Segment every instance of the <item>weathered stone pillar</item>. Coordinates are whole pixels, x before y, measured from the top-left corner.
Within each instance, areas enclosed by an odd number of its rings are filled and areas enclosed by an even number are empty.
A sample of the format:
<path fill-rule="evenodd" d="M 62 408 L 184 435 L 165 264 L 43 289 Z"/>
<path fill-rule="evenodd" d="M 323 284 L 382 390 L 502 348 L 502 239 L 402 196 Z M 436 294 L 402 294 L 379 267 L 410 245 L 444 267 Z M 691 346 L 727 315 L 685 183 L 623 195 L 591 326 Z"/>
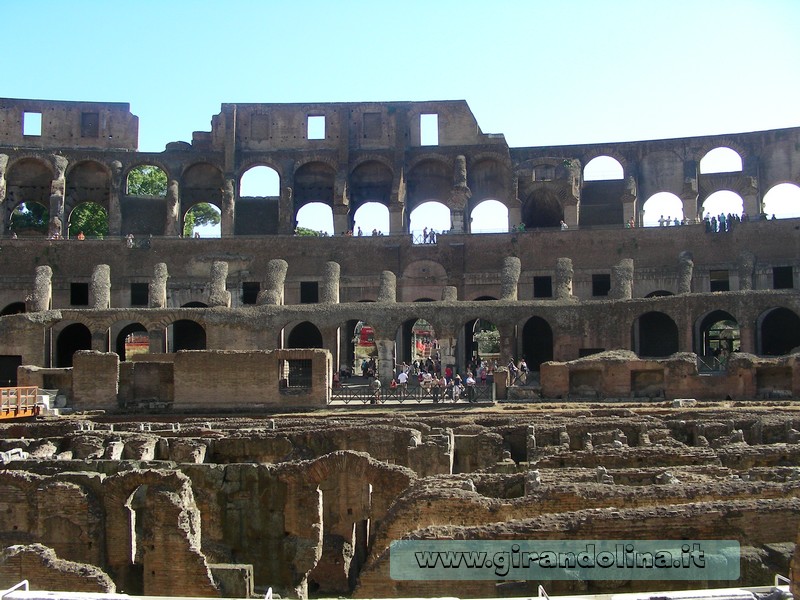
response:
<path fill-rule="evenodd" d="M 291 187 L 285 186 L 281 189 L 279 204 L 279 213 L 278 234 L 293 235 L 295 228 L 295 217 L 293 199 L 293 191 Z"/>
<path fill-rule="evenodd" d="M 457 287 L 453 286 L 445 286 L 442 291 L 442 296 L 441 300 L 445 302 L 454 302 L 458 300 L 457 293 Z"/>
<path fill-rule="evenodd" d="M 389 234 L 401 234 L 406 233 L 404 230 L 404 206 L 400 205 L 390 206 L 389 210 L 390 222 Z"/>
<path fill-rule="evenodd" d="M 89 303 L 91 308 L 96 309 L 105 309 L 110 308 L 110 292 L 111 290 L 110 265 L 101 264 L 94 267 L 89 288 Z"/>
<path fill-rule="evenodd" d="M 264 289 L 260 290 L 257 299 L 257 305 L 282 305 L 284 300 L 284 287 L 285 279 L 288 268 L 288 264 L 285 260 L 279 259 L 271 259 L 267 266 L 267 277 L 265 283 Z"/>
<path fill-rule="evenodd" d="M 395 344 L 393 340 L 379 339 L 375 341 L 378 354 L 378 372 L 380 380 L 385 389 L 394 377 L 395 353 Z"/>
<path fill-rule="evenodd" d="M 578 204 L 566 204 L 564 207 L 564 220 L 568 227 L 572 229 L 576 229 L 579 227 L 578 210 Z"/>
<path fill-rule="evenodd" d="M 451 190 L 448 204 L 451 210 L 451 233 L 464 233 L 465 211 L 468 205 L 468 201 L 471 196 L 471 192 L 467 184 L 466 158 L 462 155 L 458 155 L 455 159 L 454 163 L 453 178 L 453 187 Z"/>
<path fill-rule="evenodd" d="M 339 304 L 339 299 L 340 267 L 339 263 L 332 261 L 328 261 L 325 265 L 323 273 L 323 279 L 319 298 L 320 304 Z"/>
<path fill-rule="evenodd" d="M 122 186 L 122 175 L 123 167 L 120 161 L 116 160 L 111 162 L 111 181 L 109 195 L 108 223 L 109 235 L 114 236 L 121 236 L 121 225 L 122 219 L 120 201 L 120 197 Z"/>
<path fill-rule="evenodd" d="M 211 278 L 209 285 L 208 303 L 209 307 L 230 307 L 231 303 L 231 294 L 226 288 L 226 283 L 228 272 L 228 263 L 224 261 L 213 261 L 211 269 Z"/>
<path fill-rule="evenodd" d="M 693 273 L 693 256 L 691 252 L 685 251 L 680 253 L 678 259 L 678 271 L 677 294 L 686 294 L 691 292 L 691 285 Z"/>
<path fill-rule="evenodd" d="M 627 223 L 633 218 L 635 223 L 637 209 L 637 188 L 635 178 L 630 174 L 626 179 L 626 187 L 621 199 L 623 207 L 623 224 Z"/>
<path fill-rule="evenodd" d="M 389 302 L 393 303 L 396 302 L 396 275 L 390 271 L 386 270 L 381 272 L 379 290 L 377 300 L 379 302 Z"/>
<path fill-rule="evenodd" d="M 221 237 L 233 237 L 235 226 L 235 180 L 230 177 L 226 177 L 222 189 L 222 203 L 220 219 L 221 230 Z"/>
<path fill-rule="evenodd" d="M 748 291 L 753 290 L 753 280 L 755 268 L 756 258 L 754 254 L 748 250 L 744 250 L 739 253 L 738 263 L 739 291 Z"/>
<path fill-rule="evenodd" d="M 501 275 L 501 300 L 510 301 L 516 301 L 518 298 L 518 285 L 521 272 L 521 260 L 517 257 L 511 256 L 504 259 Z"/>
<path fill-rule="evenodd" d="M 743 321 L 743 324 L 740 324 L 740 352 L 754 354 L 755 352 L 755 343 L 754 328 L 748 323 Z"/>
<path fill-rule="evenodd" d="M 334 228 L 333 235 L 340 235 L 350 229 L 349 220 L 349 206 L 345 205 L 335 205 L 333 208 L 333 226 Z"/>
<path fill-rule="evenodd" d="M 8 212 L 6 209 L 7 191 L 6 171 L 9 157 L 5 154 L 0 153 L 0 234 L 4 234 L 7 230 L 9 225 L 6 221 L 6 216 Z"/>
<path fill-rule="evenodd" d="M 154 274 L 149 283 L 149 308 L 165 308 L 167 305 L 167 290 L 168 272 L 166 263 L 157 263 L 154 267 Z"/>
<path fill-rule="evenodd" d="M 91 331 L 91 350 L 98 352 L 108 352 L 109 348 L 108 347 L 108 331 Z"/>
<path fill-rule="evenodd" d="M 568 258 L 558 258 L 556 266 L 556 274 L 554 295 L 556 299 L 563 300 L 571 299 L 573 288 L 573 269 L 572 260 Z"/>
<path fill-rule="evenodd" d="M 511 360 L 515 357 L 516 347 L 516 342 L 514 334 L 514 325 L 497 325 L 500 336 L 499 344 L 500 348 L 500 356 L 498 360 L 498 365 L 504 367 Z"/>
<path fill-rule="evenodd" d="M 611 288 L 608 296 L 613 299 L 631 299 L 634 273 L 634 260 L 629 258 L 622 260 L 611 269 Z"/>
<path fill-rule="evenodd" d="M 167 185 L 167 191 L 165 199 L 166 209 L 166 213 L 164 231 L 165 236 L 179 237 L 182 233 L 180 226 L 180 206 L 179 185 L 177 180 L 171 179 Z"/>
<path fill-rule="evenodd" d="M 154 354 L 166 353 L 166 331 L 163 329 L 152 329 L 148 331 L 149 345 L 149 353 Z"/>
<path fill-rule="evenodd" d="M 52 268 L 46 265 L 43 265 L 36 268 L 34 286 L 30 299 L 28 309 L 29 312 L 40 312 L 49 310 L 52 299 Z"/>
<path fill-rule="evenodd" d="M 56 176 L 51 182 L 50 205 L 50 223 L 49 232 L 50 236 L 57 235 L 64 237 L 66 233 L 63 227 L 65 220 L 65 190 L 66 186 L 65 177 L 65 171 L 68 165 L 67 159 L 59 155 L 53 155 L 52 158 Z"/>

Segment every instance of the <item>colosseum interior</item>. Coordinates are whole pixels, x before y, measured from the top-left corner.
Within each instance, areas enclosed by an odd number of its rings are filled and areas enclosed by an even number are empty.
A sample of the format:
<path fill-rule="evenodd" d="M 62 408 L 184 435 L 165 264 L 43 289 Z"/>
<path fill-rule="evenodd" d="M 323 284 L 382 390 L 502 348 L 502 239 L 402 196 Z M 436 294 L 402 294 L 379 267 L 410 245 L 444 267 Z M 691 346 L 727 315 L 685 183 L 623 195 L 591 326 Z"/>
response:
<path fill-rule="evenodd" d="M 0 384 L 11 390 L 37 389 L 37 415 L 18 420 L 4 391 L 0 446 L 0 577 L 7 588 L 26 579 L 33 589 L 156 596 L 253 597 L 272 591 L 285 597 L 520 597 L 717 588 L 773 585 L 776 574 L 800 580 L 800 558 L 793 554 L 800 530 L 800 219 L 766 219 L 763 200 L 774 186 L 800 183 L 800 128 L 678 139 L 555 147 L 510 148 L 502 134 L 484 134 L 464 101 L 312 104 L 223 104 L 210 127 L 155 154 L 137 151 L 138 120 L 126 104 L 0 99 Z M 419 580 L 392 578 L 389 545 L 398 540 L 732 540 L 740 545 L 739 578 L 700 581 L 453 579 Z M 488 377 L 456 396 L 447 388 L 438 396 L 414 378 L 408 390 L 391 386 L 399 366 L 415 360 L 465 375 L 469 365 L 490 364 Z M 715 233 L 702 221 L 704 200 L 722 190 L 738 193 L 746 217 Z M 411 212 L 432 200 L 448 208 L 452 227 L 430 244 L 411 228 Z M 642 228 L 644 205 L 653 195 L 668 192 L 678 198 L 685 216 L 681 225 Z M 205 202 L 220 210 L 220 238 L 183 237 L 188 211 Z M 299 210 L 311 203 L 330 213 L 336 236 L 295 236 Z M 390 223 L 384 236 L 351 236 L 359 207 L 381 206 Z M 80 240 L 70 228 L 76 209 L 89 203 L 104 218 L 105 234 Z M 251 168 L 271 169 L 279 183 L 273 194 L 242 196 L 241 180 Z M 164 174 L 161 195 L 131 194 L 131 174 L 144 167 Z M 489 200 L 508 217 L 505 231 L 484 234 L 472 214 Z M 741 167 L 720 173 L 703 172 L 702 159 L 720 147 L 737 154 Z M 585 167 L 599 157 L 615 160 L 621 172 L 612 179 L 585 178 Z M 22 228 L 18 219 L 36 205 L 45 227 Z M 373 359 L 379 393 L 360 375 L 365 359 Z M 423 140 L 421 122 L 435 115 L 436 143 Z M 508 366 L 524 357 L 530 370 L 520 377 Z M 29 114 L 42 121 L 39 131 L 26 129 Z"/>

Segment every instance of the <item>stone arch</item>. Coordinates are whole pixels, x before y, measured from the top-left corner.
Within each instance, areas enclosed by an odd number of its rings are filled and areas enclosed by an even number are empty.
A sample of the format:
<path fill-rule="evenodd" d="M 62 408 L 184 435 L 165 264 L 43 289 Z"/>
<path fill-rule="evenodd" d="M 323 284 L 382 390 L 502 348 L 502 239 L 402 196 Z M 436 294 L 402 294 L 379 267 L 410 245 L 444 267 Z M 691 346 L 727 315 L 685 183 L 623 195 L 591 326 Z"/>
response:
<path fill-rule="evenodd" d="M 778 218 L 793 218 L 800 217 L 800 187 L 794 182 L 787 181 L 777 183 L 770 188 L 763 197 L 763 212 L 769 218 L 774 215 Z"/>
<path fill-rule="evenodd" d="M 121 361 L 128 361 L 133 354 L 145 354 L 149 353 L 149 338 L 147 329 L 142 323 L 136 322 L 127 325 L 120 330 L 116 337 L 115 346 L 115 350 Z M 134 334 L 145 334 L 143 335 L 136 335 Z"/>
<path fill-rule="evenodd" d="M 418 260 L 408 264 L 401 275 L 404 283 L 400 291 L 403 297 L 397 299 L 404 302 L 412 301 L 421 297 L 428 297 L 441 300 L 443 288 L 448 284 L 447 272 L 441 263 L 433 260 Z"/>
<path fill-rule="evenodd" d="M 318 327 L 309 321 L 304 321 L 294 326 L 289 333 L 287 337 L 286 348 L 323 348 L 323 337 Z"/>
<path fill-rule="evenodd" d="M 438 346 L 437 335 L 435 327 L 426 317 L 413 316 L 402 323 L 398 332 L 397 351 L 396 361 L 402 361 L 410 364 L 415 360 L 425 360 L 434 356 Z"/>
<path fill-rule="evenodd" d="M 73 363 L 73 354 L 79 350 L 92 350 L 92 335 L 90 329 L 82 323 L 73 323 L 63 328 L 58 334 L 56 342 L 56 362 L 55 366 L 59 368 L 72 367 Z"/>
<path fill-rule="evenodd" d="M 176 352 L 180 350 L 205 350 L 207 347 L 206 332 L 204 327 L 199 323 L 191 319 L 179 319 L 172 322 L 167 328 L 167 339 L 170 352 Z"/>
<path fill-rule="evenodd" d="M 778 356 L 788 354 L 794 350 L 800 348 L 800 317 L 793 311 L 784 307 L 775 307 L 765 311 L 757 318 L 757 348 L 759 354 L 767 356 Z"/>
<path fill-rule="evenodd" d="M 74 238 L 80 235 L 84 230 L 84 224 L 92 226 L 96 226 L 95 234 L 100 237 L 107 235 L 109 230 L 109 219 L 108 212 L 106 208 L 94 202 L 88 201 L 77 204 L 70 209 L 65 210 L 65 214 L 67 222 L 67 229 L 69 237 Z"/>
<path fill-rule="evenodd" d="M 507 164 L 496 157 L 488 157 L 474 158 L 467 167 L 467 184 L 472 194 L 467 207 L 470 212 L 484 200 L 494 199 L 507 206 L 511 194 L 509 189 L 510 181 L 510 170 Z"/>
<path fill-rule="evenodd" d="M 743 158 L 747 152 L 743 147 L 732 140 L 728 140 L 722 143 L 718 140 L 703 145 L 699 150 L 697 154 L 698 174 L 733 173 L 743 171 Z"/>
<path fill-rule="evenodd" d="M 309 203 L 318 202 L 332 207 L 334 203 L 336 172 L 335 167 L 321 160 L 316 160 L 303 163 L 296 167 L 293 177 L 294 190 L 293 197 L 295 218 L 300 208 Z"/>
<path fill-rule="evenodd" d="M 728 214 L 741 215 L 744 209 L 744 201 L 741 195 L 734 191 L 725 189 L 721 189 L 707 195 L 698 199 L 702 208 L 702 213 L 704 217 L 709 212 L 711 217 L 717 217 L 720 213 Z"/>
<path fill-rule="evenodd" d="M 478 203 L 472 208 L 469 218 L 469 229 L 470 233 L 508 233 L 510 224 L 508 207 L 499 200 L 491 199 L 487 199 Z M 497 220 L 497 227 L 491 226 L 496 224 Z"/>
<path fill-rule="evenodd" d="M 525 359 L 529 369 L 533 371 L 539 371 L 541 363 L 553 360 L 554 337 L 552 329 L 550 325 L 544 318 L 537 316 L 532 316 L 525 323 L 522 330 L 522 355 Z"/>
<path fill-rule="evenodd" d="M 537 189 L 530 193 L 522 202 L 522 220 L 526 228 L 534 228 L 559 227 L 561 221 L 564 217 L 564 207 L 559 197 L 554 191 L 546 189 Z"/>
<path fill-rule="evenodd" d="M 463 359 L 462 364 L 468 364 L 473 360 L 500 360 L 500 342 L 499 329 L 496 322 L 491 319 L 482 316 L 468 320 L 464 323 L 460 341 L 463 341 Z"/>
<path fill-rule="evenodd" d="M 678 326 L 672 318 L 665 313 L 657 311 L 651 311 L 641 315 L 633 322 L 631 331 L 632 339 L 632 350 L 641 357 L 651 357 L 656 358 L 669 356 L 679 351 L 679 337 Z"/>
<path fill-rule="evenodd" d="M 684 215 L 682 200 L 676 195 L 670 192 L 657 192 L 649 197 L 642 205 L 642 226 L 647 227 L 654 227 L 662 225 L 662 219 L 669 218 L 670 222 L 667 226 L 674 225 L 674 219 L 678 218 L 681 223 L 685 217 L 694 219 L 694 215 Z"/>
<path fill-rule="evenodd" d="M 102 207 L 108 211 L 111 185 L 111 172 L 107 166 L 97 161 L 91 160 L 85 160 L 69 166 L 66 175 L 65 215 L 69 213 L 78 205 L 85 202 L 92 202 Z"/>
<path fill-rule="evenodd" d="M 583 181 L 603 181 L 624 179 L 625 171 L 621 162 L 614 157 L 607 154 L 602 154 L 594 157 L 585 164 L 583 171 Z"/>
<path fill-rule="evenodd" d="M 7 197 L 4 203 L 6 212 L 6 223 L 11 223 L 11 215 L 20 204 L 35 203 L 40 205 L 49 211 L 51 188 L 54 175 L 52 165 L 40 158 L 31 156 L 18 159 L 9 165 L 6 175 Z"/>
<path fill-rule="evenodd" d="M 21 301 L 16 301 L 18 302 L 13 302 L 5 306 L 0 312 L 0 316 L 3 316 L 26 313 L 27 309 L 25 302 Z"/>
<path fill-rule="evenodd" d="M 158 161 L 149 161 L 145 163 L 138 163 L 131 166 L 125 173 L 125 194 L 134 197 L 158 197 L 162 198 L 166 196 L 167 184 L 170 178 L 168 169 Z M 131 175 L 135 172 L 141 172 L 149 176 L 163 180 L 163 192 L 155 195 L 141 195 L 135 192 L 139 190 L 132 190 Z"/>
<path fill-rule="evenodd" d="M 673 292 L 666 290 L 654 290 L 646 295 L 645 298 L 661 297 L 670 296 L 674 295 Z"/>
<path fill-rule="evenodd" d="M 453 185 L 453 173 L 452 164 L 437 156 L 415 161 L 408 170 L 406 180 L 407 197 L 406 201 L 407 211 L 409 213 L 426 201 L 435 200 L 447 205 Z"/>
<path fill-rule="evenodd" d="M 368 202 L 376 202 L 388 206 L 391 201 L 391 196 L 394 177 L 394 173 L 391 167 L 381 160 L 372 159 L 360 161 L 350 172 L 348 189 L 351 209 L 349 210 L 353 215 L 359 207 Z"/>
<path fill-rule="evenodd" d="M 284 178 L 279 164 L 260 158 L 246 161 L 242 164 L 237 178 L 238 182 L 239 197 L 275 197 L 280 196 L 280 192 Z M 263 191 L 269 193 L 259 193 Z"/>
<path fill-rule="evenodd" d="M 696 320 L 694 326 L 694 337 L 693 350 L 698 356 L 707 357 L 721 357 L 739 349 L 740 339 L 740 329 L 738 321 L 735 316 L 725 310 L 717 309 L 707 313 Z"/>
<path fill-rule="evenodd" d="M 181 209 L 184 214 L 193 206 L 203 202 L 214 205 L 221 210 L 224 179 L 222 171 L 215 165 L 205 162 L 196 162 L 186 167 L 181 176 L 180 195 Z M 181 222 L 181 231 L 183 228 L 183 222 Z"/>

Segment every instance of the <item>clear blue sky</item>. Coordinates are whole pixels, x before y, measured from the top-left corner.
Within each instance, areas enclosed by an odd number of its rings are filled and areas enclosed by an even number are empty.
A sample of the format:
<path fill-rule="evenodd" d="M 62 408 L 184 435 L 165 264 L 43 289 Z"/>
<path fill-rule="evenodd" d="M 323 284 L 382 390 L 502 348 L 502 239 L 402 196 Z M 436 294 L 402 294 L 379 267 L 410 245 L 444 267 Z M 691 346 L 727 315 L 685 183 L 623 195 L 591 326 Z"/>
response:
<path fill-rule="evenodd" d="M 211 0 L 173 1 L 3 0 L 1 9 L 5 55 L 0 97 L 129 102 L 140 121 L 140 150 L 160 152 L 168 141 L 190 140 L 193 130 L 210 130 L 210 119 L 224 102 L 309 102 L 467 99 L 484 133 L 503 133 L 512 147 L 651 139 L 800 126 L 800 0 L 572 0 L 414 1 Z"/>

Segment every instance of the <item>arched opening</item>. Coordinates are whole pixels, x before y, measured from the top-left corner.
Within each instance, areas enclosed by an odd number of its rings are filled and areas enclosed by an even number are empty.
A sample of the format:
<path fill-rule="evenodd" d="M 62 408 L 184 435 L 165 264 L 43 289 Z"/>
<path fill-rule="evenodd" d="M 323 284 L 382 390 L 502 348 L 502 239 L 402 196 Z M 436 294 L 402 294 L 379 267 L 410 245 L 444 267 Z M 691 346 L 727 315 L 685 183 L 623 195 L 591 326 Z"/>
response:
<path fill-rule="evenodd" d="M 371 370 L 374 373 L 377 367 L 378 353 L 375 341 L 373 327 L 361 320 L 353 320 L 348 322 L 348 331 L 352 333 L 349 342 L 349 355 L 351 359 L 352 370 L 353 374 L 359 374 L 363 376 L 367 376 Z"/>
<path fill-rule="evenodd" d="M 522 204 L 521 214 L 522 222 L 526 228 L 536 228 L 559 227 L 564 217 L 564 210 L 556 194 L 549 190 L 542 189 L 535 191 L 528 196 Z M 511 223 L 512 227 L 516 224 Z"/>
<path fill-rule="evenodd" d="M 105 208 L 93 202 L 84 202 L 76 206 L 69 215 L 68 220 L 68 227 L 69 237 L 78 239 L 91 238 L 101 239 L 108 235 L 108 214 Z"/>
<path fill-rule="evenodd" d="M 766 193 L 763 199 L 763 212 L 769 220 L 774 216 L 776 219 L 800 217 L 800 186 L 793 183 L 782 183 L 774 186 Z"/>
<path fill-rule="evenodd" d="M 240 179 L 240 197 L 278 197 L 280 194 L 280 176 L 276 170 L 268 166 L 260 165 L 251 168 L 244 172 Z"/>
<path fill-rule="evenodd" d="M 496 200 L 483 200 L 473 208 L 470 217 L 470 233 L 505 233 L 509 231 L 508 208 L 502 203 Z"/>
<path fill-rule="evenodd" d="M 300 235 L 320 235 L 325 236 L 334 234 L 334 224 L 332 208 L 328 205 L 320 202 L 311 202 L 301 207 L 296 216 L 296 232 Z"/>
<path fill-rule="evenodd" d="M 183 236 L 186 238 L 220 238 L 220 233 L 221 211 L 215 206 L 206 202 L 200 202 L 188 209 L 184 215 L 183 222 Z"/>
<path fill-rule="evenodd" d="M 146 328 L 140 323 L 133 323 L 123 328 L 117 336 L 115 345 L 117 353 L 121 361 L 128 361 L 133 356 L 137 354 L 149 354 L 149 336 Z"/>
<path fill-rule="evenodd" d="M 694 351 L 706 361 L 716 359 L 724 364 L 729 354 L 740 350 L 740 329 L 737 320 L 728 312 L 721 310 L 715 310 L 699 320 L 695 327 L 695 336 Z"/>
<path fill-rule="evenodd" d="M 67 213 L 76 206 L 82 203 L 93 203 L 100 206 L 107 207 L 110 194 L 111 180 L 111 174 L 105 165 L 92 160 L 88 160 L 79 163 L 69 169 L 66 175 L 66 189 L 65 208 Z"/>
<path fill-rule="evenodd" d="M 583 181 L 596 181 L 619 180 L 624 178 L 624 170 L 619 161 L 607 155 L 603 155 L 595 158 L 589 161 L 584 168 Z"/>
<path fill-rule="evenodd" d="M 135 197 L 148 197 L 152 198 L 157 197 L 162 198 L 166 196 L 167 188 L 167 175 L 161 168 L 154 165 L 138 165 L 129 170 L 126 182 L 126 191 L 127 195 Z"/>
<path fill-rule="evenodd" d="M 21 314 L 26 312 L 26 306 L 24 302 L 16 302 L 9 304 L 0 312 L 0 316 L 4 316 L 16 314 Z"/>
<path fill-rule="evenodd" d="M 479 318 L 464 324 L 464 340 L 465 344 L 464 361 L 475 376 L 480 365 L 484 360 L 492 363 L 500 359 L 500 334 L 496 325 L 488 320 Z"/>
<path fill-rule="evenodd" d="M 401 359 L 409 365 L 415 361 L 427 362 L 429 358 L 430 360 L 437 359 L 438 349 L 438 342 L 434 328 L 426 319 L 411 319 L 402 324 Z"/>
<path fill-rule="evenodd" d="M 45 236 L 48 230 L 49 216 L 49 211 L 46 206 L 37 202 L 22 202 L 12 212 L 10 216 L 9 230 L 18 236 Z"/>
<path fill-rule="evenodd" d="M 743 212 L 743 200 L 737 193 L 727 190 L 721 190 L 710 195 L 703 201 L 702 210 L 704 217 L 712 218 L 716 218 L 718 223 L 720 219 L 720 215 L 726 215 L 725 221 L 728 222 L 727 215 L 731 215 L 740 216 Z"/>
<path fill-rule="evenodd" d="M 390 229 L 390 218 L 389 209 L 383 204 L 379 202 L 366 202 L 357 209 L 353 217 L 353 233 L 358 236 L 380 235 L 389 233 Z"/>
<path fill-rule="evenodd" d="M 318 328 L 312 323 L 305 321 L 294 327 L 287 338 L 287 348 L 323 348 L 323 340 L 322 335 Z"/>
<path fill-rule="evenodd" d="M 632 349 L 641 357 L 667 357 L 679 351 L 678 327 L 671 317 L 661 312 L 653 311 L 644 314 L 634 321 L 632 328 Z"/>
<path fill-rule="evenodd" d="M 699 169 L 701 174 L 732 172 L 742 171 L 742 160 L 740 155 L 732 149 L 727 147 L 718 147 L 711 150 L 700 160 Z"/>
<path fill-rule="evenodd" d="M 677 219 L 678 225 L 684 222 L 683 204 L 680 198 L 674 194 L 667 192 L 659 192 L 651 196 L 642 206 L 642 226 L 646 227 L 665 226 L 671 226 L 675 225 Z M 689 216 L 694 219 L 694 214 Z"/>
<path fill-rule="evenodd" d="M 426 201 L 414 208 L 409 215 L 409 230 L 415 243 L 425 243 L 424 234 L 426 228 L 428 232 L 428 241 L 430 241 L 430 232 L 434 231 L 434 243 L 440 234 L 448 232 L 452 226 L 450 209 L 445 205 L 437 201 Z"/>
<path fill-rule="evenodd" d="M 169 342 L 170 352 L 176 352 L 182 350 L 206 350 L 206 332 L 202 325 L 194 321 L 186 319 L 181 319 L 169 325 L 167 334 Z"/>
<path fill-rule="evenodd" d="M 769 310 L 759 318 L 759 354 L 767 356 L 780 356 L 788 354 L 794 350 L 800 348 L 800 317 L 792 311 L 782 307 Z"/>
<path fill-rule="evenodd" d="M 56 343 L 56 367 L 60 368 L 73 367 L 73 354 L 80 350 L 91 350 L 92 346 L 92 336 L 90 330 L 84 325 L 80 323 L 75 323 L 66 327 L 59 333 Z"/>
<path fill-rule="evenodd" d="M 553 333 L 551 328 L 547 321 L 540 317 L 531 317 L 524 325 L 522 333 L 522 352 L 529 369 L 533 371 L 539 371 L 541 363 L 553 360 Z"/>
<path fill-rule="evenodd" d="M 672 292 L 664 290 L 656 290 L 652 292 L 651 292 L 645 296 L 647 298 L 662 297 L 674 295 Z"/>

